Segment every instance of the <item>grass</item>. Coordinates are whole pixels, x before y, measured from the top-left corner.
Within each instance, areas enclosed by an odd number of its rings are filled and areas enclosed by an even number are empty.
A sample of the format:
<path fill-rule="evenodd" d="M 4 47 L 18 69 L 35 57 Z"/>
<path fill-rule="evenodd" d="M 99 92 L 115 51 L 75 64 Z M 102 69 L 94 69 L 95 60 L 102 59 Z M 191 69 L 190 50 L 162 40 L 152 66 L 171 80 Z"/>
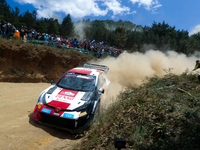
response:
<path fill-rule="evenodd" d="M 73 149 L 114 149 L 114 138 L 125 138 L 127 142 L 126 147 L 130 149 L 170 149 L 200 149 L 200 120 L 199 116 L 200 96 L 200 85 L 196 75 L 191 74 L 186 71 L 180 75 L 176 75 L 169 73 L 162 78 L 155 76 L 151 78 L 146 78 L 147 82 L 146 82 L 137 88 L 131 87 L 127 88 L 124 92 L 120 93 L 117 98 L 119 100 L 114 104 L 103 114 L 101 116 L 97 125 L 85 134 L 81 144 Z"/>

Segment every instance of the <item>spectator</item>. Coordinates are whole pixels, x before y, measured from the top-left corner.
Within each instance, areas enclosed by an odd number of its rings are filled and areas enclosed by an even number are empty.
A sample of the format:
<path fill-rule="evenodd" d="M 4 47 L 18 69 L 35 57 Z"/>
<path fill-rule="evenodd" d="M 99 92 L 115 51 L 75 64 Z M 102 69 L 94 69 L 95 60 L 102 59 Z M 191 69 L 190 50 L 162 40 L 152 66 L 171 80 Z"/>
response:
<path fill-rule="evenodd" d="M 14 34 L 16 30 L 16 29 L 12 23 L 11 26 L 11 30 L 10 35 L 11 37 L 15 35 Z"/>
<path fill-rule="evenodd" d="M 6 23 L 3 19 L 1 25 L 1 27 L 2 33 L 1 33 L 4 38 L 6 36 L 6 32 L 7 28 Z"/>
<path fill-rule="evenodd" d="M 7 28 L 6 33 L 8 39 L 10 35 L 11 25 L 8 21 L 7 23 Z"/>
<path fill-rule="evenodd" d="M 14 39 L 18 39 L 16 40 L 20 39 L 20 33 L 17 29 L 14 34 Z"/>
<path fill-rule="evenodd" d="M 73 47 L 77 47 L 78 42 L 76 38 L 74 38 L 73 42 L 72 40 Z"/>
<path fill-rule="evenodd" d="M 47 42 L 49 41 L 49 37 L 48 34 L 46 34 L 45 39 L 46 43 Z"/>
<path fill-rule="evenodd" d="M 44 42 L 45 38 L 44 35 L 45 37 L 45 33 L 42 33 L 42 37 L 41 35 L 40 40 L 43 40 Z"/>
<path fill-rule="evenodd" d="M 24 38 L 25 33 L 25 29 L 23 25 L 22 24 L 20 31 L 20 39 L 23 40 Z"/>
<path fill-rule="evenodd" d="M 27 35 L 27 40 L 31 40 L 32 38 L 32 31 L 30 30 Z"/>
<path fill-rule="evenodd" d="M 0 21 L 0 36 L 2 31 L 1 29 L 1 25 L 2 23 Z"/>

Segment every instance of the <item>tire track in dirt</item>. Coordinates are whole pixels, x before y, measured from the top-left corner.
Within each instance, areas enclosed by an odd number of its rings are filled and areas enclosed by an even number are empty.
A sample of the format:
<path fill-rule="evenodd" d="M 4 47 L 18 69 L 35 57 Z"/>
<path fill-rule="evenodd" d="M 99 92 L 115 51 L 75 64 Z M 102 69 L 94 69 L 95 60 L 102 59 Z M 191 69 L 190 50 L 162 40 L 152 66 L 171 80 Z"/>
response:
<path fill-rule="evenodd" d="M 41 91 L 48 87 L 51 84 L 45 83 L 10 83 L 0 82 L 0 122 L 1 120 L 0 127 L 0 149 L 3 150 L 13 149 L 18 150 L 28 150 L 41 149 L 39 150 L 47 149 L 51 150 L 52 149 L 68 149 L 75 144 L 81 139 L 73 140 L 73 135 L 69 132 L 49 127 L 41 125 L 35 122 L 32 117 L 32 112 L 35 106 L 38 97 Z"/>

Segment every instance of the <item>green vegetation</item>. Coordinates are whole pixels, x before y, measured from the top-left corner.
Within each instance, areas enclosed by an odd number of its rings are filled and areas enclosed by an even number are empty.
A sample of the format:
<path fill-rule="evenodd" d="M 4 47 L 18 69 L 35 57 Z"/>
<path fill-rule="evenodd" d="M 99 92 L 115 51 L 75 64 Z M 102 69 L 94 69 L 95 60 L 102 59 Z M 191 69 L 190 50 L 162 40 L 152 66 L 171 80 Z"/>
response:
<path fill-rule="evenodd" d="M 162 78 L 156 76 L 145 80 L 148 81 L 137 88 L 130 87 L 118 95 L 118 101 L 114 104 L 103 114 L 101 116 L 97 125 L 88 132 L 85 133 L 85 136 L 80 144 L 73 149 L 114 149 L 114 138 L 125 138 L 127 142 L 127 148 L 134 149 L 186 149 L 200 149 L 199 139 L 200 141 L 200 118 L 199 114 L 200 98 L 199 100 L 200 95 L 199 88 L 200 90 L 200 85 L 196 76 L 191 74 L 186 71 L 180 75 L 176 75 L 169 73 Z"/>

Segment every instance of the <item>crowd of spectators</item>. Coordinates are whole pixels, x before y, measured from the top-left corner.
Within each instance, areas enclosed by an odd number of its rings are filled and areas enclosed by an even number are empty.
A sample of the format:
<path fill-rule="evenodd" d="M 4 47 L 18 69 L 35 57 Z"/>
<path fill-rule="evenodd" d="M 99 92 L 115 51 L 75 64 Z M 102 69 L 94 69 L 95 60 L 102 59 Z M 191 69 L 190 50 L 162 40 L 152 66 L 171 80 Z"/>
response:
<path fill-rule="evenodd" d="M 23 40 L 39 40 L 47 42 L 55 42 L 61 45 L 67 45 L 72 46 L 72 42 L 74 42 L 70 40 L 72 39 L 65 38 L 65 40 L 62 36 L 53 34 L 47 35 L 49 34 L 37 32 L 36 30 L 32 28 L 33 29 L 28 29 L 27 27 L 22 25 L 19 29 L 15 27 L 14 26 L 12 23 L 7 22 L 3 20 L 2 20 L 0 24 L 0 33 L 2 37 L 11 38 L 17 38 Z M 77 45 L 76 41 L 75 43 L 74 41 L 75 45 Z"/>
<path fill-rule="evenodd" d="M 38 40 L 43 41 L 48 43 L 50 42 L 54 44 L 62 46 L 66 46 L 67 48 L 74 47 L 75 47 L 89 51 L 91 51 L 95 53 L 97 57 L 99 57 L 104 54 L 107 53 L 108 53 L 113 56 L 116 56 L 122 53 L 124 51 L 116 49 L 114 46 L 106 45 L 103 44 L 103 40 L 102 42 L 96 42 L 94 38 L 92 41 L 84 39 L 79 41 L 75 37 L 74 39 L 68 38 L 63 38 L 62 36 L 53 34 L 42 33 L 38 32 L 34 29 L 27 29 L 27 27 L 22 25 L 19 29 L 14 26 L 13 24 L 8 22 L 6 24 L 6 21 L 2 20 L 0 24 L 0 33 L 2 37 L 5 37 L 9 39 L 11 38 L 25 40 L 23 41 L 32 40 Z"/>
<path fill-rule="evenodd" d="M 13 24 L 8 22 L 6 24 L 6 21 L 2 20 L 0 24 L 0 34 L 4 37 L 9 36 L 13 36 L 15 33 L 17 29 L 15 28 Z"/>
<path fill-rule="evenodd" d="M 99 53 L 99 57 L 105 53 L 109 53 L 110 55 L 115 57 L 116 56 L 117 56 L 123 52 L 124 51 L 120 50 L 113 46 L 108 45 L 104 45 L 103 42 L 103 41 L 98 43 L 97 41 L 96 43 L 94 38 L 90 43 L 90 40 L 86 41 L 84 38 L 83 40 L 79 42 L 79 45 L 80 47 L 86 49 L 84 50 L 92 51 L 98 55 Z"/>

